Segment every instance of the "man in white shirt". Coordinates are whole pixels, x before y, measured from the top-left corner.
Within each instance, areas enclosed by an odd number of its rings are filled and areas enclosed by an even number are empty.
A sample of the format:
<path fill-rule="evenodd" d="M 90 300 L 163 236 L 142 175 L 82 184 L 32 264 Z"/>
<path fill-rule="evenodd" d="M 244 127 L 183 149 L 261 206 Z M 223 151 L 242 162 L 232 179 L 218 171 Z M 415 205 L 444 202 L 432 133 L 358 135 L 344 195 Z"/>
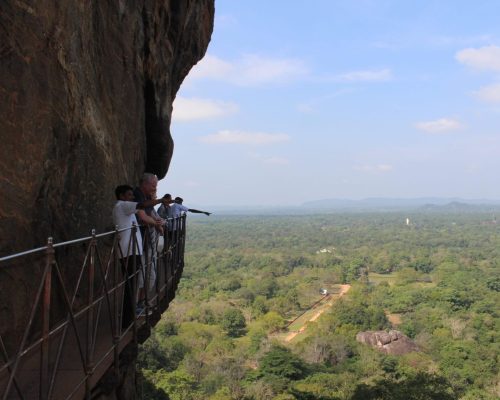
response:
<path fill-rule="evenodd" d="M 134 200 L 133 188 L 128 185 L 119 185 L 115 190 L 117 201 L 113 209 L 113 221 L 118 230 L 124 229 L 120 234 L 120 240 L 119 245 L 120 251 L 119 255 L 124 269 L 127 273 L 127 277 L 131 275 L 134 262 L 130 256 L 136 256 L 135 263 L 139 273 L 144 273 L 141 260 L 141 256 L 143 252 L 141 233 L 137 224 L 136 212 L 147 207 L 151 207 L 160 203 L 167 205 L 169 201 L 164 199 L 154 200 L 146 200 L 140 203 L 132 201 Z M 126 290 L 124 301 L 124 308 L 131 307 L 129 295 Z M 135 223 L 137 227 L 135 234 L 135 238 L 132 237 L 132 227 Z M 142 300 L 143 290 L 139 290 L 139 300 Z M 126 312 L 124 319 L 130 318 Z M 139 313 L 143 310 L 136 310 Z"/>
<path fill-rule="evenodd" d="M 137 220 L 136 214 L 141 204 L 133 201 L 134 196 L 132 187 L 125 185 L 120 185 L 115 189 L 115 193 L 117 200 L 113 209 L 113 221 L 118 230 L 125 229 L 127 230 L 120 232 L 120 249 L 121 251 L 120 258 L 125 258 L 133 254 L 138 255 L 142 255 L 142 239 Z M 134 225 L 137 226 L 136 232 L 135 243 L 131 239 L 131 235 L 132 229 L 127 229 Z"/>

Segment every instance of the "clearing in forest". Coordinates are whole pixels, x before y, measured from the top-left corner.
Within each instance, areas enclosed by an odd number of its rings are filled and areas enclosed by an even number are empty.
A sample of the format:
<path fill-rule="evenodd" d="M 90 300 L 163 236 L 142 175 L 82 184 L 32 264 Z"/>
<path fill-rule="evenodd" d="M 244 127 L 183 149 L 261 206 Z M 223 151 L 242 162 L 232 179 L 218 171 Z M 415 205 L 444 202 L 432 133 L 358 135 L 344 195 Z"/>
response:
<path fill-rule="evenodd" d="M 397 328 L 402 322 L 402 319 L 401 314 L 397 313 L 390 313 L 387 311 L 385 311 L 387 319 L 388 319 L 391 324 L 393 328 Z"/>
<path fill-rule="evenodd" d="M 290 342 L 299 335 L 303 334 L 307 327 L 308 322 L 313 322 L 317 320 L 320 315 L 333 305 L 336 300 L 344 295 L 350 289 L 351 285 L 347 284 L 339 285 L 339 292 L 336 294 L 329 294 L 325 296 L 321 300 L 291 323 L 288 328 L 289 331 L 283 335 L 279 335 L 280 339 L 286 342 Z"/>
<path fill-rule="evenodd" d="M 378 284 L 382 282 L 386 282 L 390 285 L 394 285 L 396 278 L 396 274 L 392 273 L 388 274 L 383 274 L 371 272 L 368 275 L 368 279 L 370 283 L 374 284 Z"/>

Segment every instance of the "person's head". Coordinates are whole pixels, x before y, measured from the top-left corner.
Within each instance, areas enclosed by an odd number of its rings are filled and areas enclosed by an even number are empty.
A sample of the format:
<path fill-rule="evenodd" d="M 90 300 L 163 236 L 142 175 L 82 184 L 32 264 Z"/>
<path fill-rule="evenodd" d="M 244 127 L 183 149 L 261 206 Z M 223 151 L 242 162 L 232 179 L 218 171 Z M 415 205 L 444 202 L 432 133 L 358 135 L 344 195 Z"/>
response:
<path fill-rule="evenodd" d="M 183 202 L 183 199 L 181 197 L 177 197 L 174 199 L 175 203 L 180 204 L 184 203 Z"/>
<path fill-rule="evenodd" d="M 144 173 L 139 181 L 139 187 L 142 192 L 147 196 L 152 196 L 154 192 L 156 192 L 158 181 L 158 179 L 156 175 L 151 173 Z"/>
<path fill-rule="evenodd" d="M 134 197 L 133 193 L 133 189 L 131 186 L 127 185 L 120 185 L 115 188 L 115 195 L 117 200 L 129 201 L 133 201 Z"/>
<path fill-rule="evenodd" d="M 172 199 L 172 198 L 171 194 L 165 194 L 163 197 L 163 199 L 165 199 L 169 201 L 173 200 Z"/>

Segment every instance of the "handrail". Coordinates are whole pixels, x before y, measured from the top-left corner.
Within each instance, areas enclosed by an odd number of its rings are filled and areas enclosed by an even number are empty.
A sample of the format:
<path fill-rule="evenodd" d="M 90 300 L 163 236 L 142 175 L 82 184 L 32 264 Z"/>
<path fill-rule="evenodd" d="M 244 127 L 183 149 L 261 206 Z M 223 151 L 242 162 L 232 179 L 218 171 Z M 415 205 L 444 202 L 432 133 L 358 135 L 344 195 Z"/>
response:
<path fill-rule="evenodd" d="M 0 257 L 0 262 L 11 260 L 23 256 L 28 255 L 47 250 L 49 246 L 43 246 L 37 248 L 17 253 L 12 254 L 4 257 Z M 93 236 L 89 236 L 67 241 L 58 243 L 51 246 L 54 248 L 64 247 L 68 245 L 75 244 L 83 242 L 88 241 L 93 238 Z M 133 229 L 131 228 L 125 228 L 118 230 L 110 231 L 99 234 L 95 236 L 97 238 L 105 237 L 117 233 Z M 53 238 L 49 237 L 48 240 Z"/>
<path fill-rule="evenodd" d="M 0 399 L 20 398 L 33 399 L 90 399 L 99 387 L 99 379 L 111 368 L 118 375 L 121 352 L 129 345 L 135 346 L 149 335 L 150 327 L 156 323 L 173 298 L 183 269 L 186 225 L 184 214 L 175 221 L 176 230 L 164 232 L 165 247 L 161 253 L 157 252 L 156 246 L 157 236 L 145 226 L 142 247 L 142 256 L 138 255 L 140 247 L 136 240 L 137 226 L 105 232 L 98 234 L 92 229 L 92 235 L 55 244 L 50 237 L 45 246 L 21 252 L 0 258 L 0 271 L 6 271 L 11 265 L 7 261 L 23 260 L 12 265 L 12 271 L 22 271 L 26 268 L 26 279 L 33 281 L 33 271 L 38 271 L 37 283 L 31 291 L 30 310 L 26 310 L 27 320 L 23 327 L 13 326 L 0 336 Z M 145 309 L 141 315 L 136 315 L 137 287 L 140 282 L 144 283 L 143 293 Z M 130 231 L 129 251 L 120 247 L 120 237 L 125 231 Z M 101 239 L 111 237 L 112 243 Z M 84 247 L 72 245 L 86 243 Z M 78 257 L 78 253 L 84 250 L 84 254 Z"/>
<path fill-rule="evenodd" d="M 9 260 L 47 250 L 48 246 L 43 246 L 36 248 L 16 253 L 6 256 L 0 258 L 0 263 Z M 84 237 L 63 242 L 53 244 L 52 247 L 55 248 L 63 247 L 68 245 L 80 243 L 91 240 L 94 236 L 93 235 Z M 105 232 L 95 235 L 96 238 L 101 238 L 133 229 L 133 227 L 126 227 L 128 228 L 117 229 L 110 231 Z M 168 218 L 164 219 L 166 222 L 175 220 L 180 218 Z M 51 240 L 51 237 L 47 238 Z"/>

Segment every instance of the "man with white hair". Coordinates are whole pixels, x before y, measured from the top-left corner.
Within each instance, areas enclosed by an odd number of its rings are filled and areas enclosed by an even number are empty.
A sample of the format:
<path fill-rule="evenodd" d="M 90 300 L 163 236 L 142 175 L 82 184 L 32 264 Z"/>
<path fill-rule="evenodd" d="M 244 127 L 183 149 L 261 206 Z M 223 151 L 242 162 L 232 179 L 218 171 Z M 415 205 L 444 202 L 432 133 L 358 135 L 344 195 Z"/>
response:
<path fill-rule="evenodd" d="M 139 181 L 139 186 L 134 189 L 134 201 L 141 203 L 147 200 L 151 200 L 156 193 L 158 181 L 157 175 L 150 173 L 144 173 Z M 157 228 L 157 230 L 161 230 L 163 225 L 163 221 L 161 219 L 152 217 L 152 213 L 153 207 L 147 207 L 143 210 L 140 210 L 137 215 L 139 220 L 139 223 L 144 226 L 153 226 Z M 141 232 L 145 232 L 145 229 L 142 229 Z"/>
<path fill-rule="evenodd" d="M 156 214 L 153 205 L 138 211 L 137 216 L 142 236 L 145 244 L 145 248 L 142 257 L 142 263 L 145 268 L 142 274 L 139 275 L 138 281 L 138 285 L 140 289 L 148 290 L 148 294 L 153 288 L 156 280 L 156 240 L 159 235 L 163 235 L 163 228 L 165 221 Z M 139 186 L 134 189 L 134 200 L 139 203 L 150 200 L 156 199 L 156 192 L 158 181 L 157 175 L 145 172 L 139 180 Z M 144 307 L 144 298 L 139 298 L 139 307 Z M 163 198 L 162 200 L 166 205 L 167 203 Z M 146 279 L 148 283 L 145 285 Z"/>

